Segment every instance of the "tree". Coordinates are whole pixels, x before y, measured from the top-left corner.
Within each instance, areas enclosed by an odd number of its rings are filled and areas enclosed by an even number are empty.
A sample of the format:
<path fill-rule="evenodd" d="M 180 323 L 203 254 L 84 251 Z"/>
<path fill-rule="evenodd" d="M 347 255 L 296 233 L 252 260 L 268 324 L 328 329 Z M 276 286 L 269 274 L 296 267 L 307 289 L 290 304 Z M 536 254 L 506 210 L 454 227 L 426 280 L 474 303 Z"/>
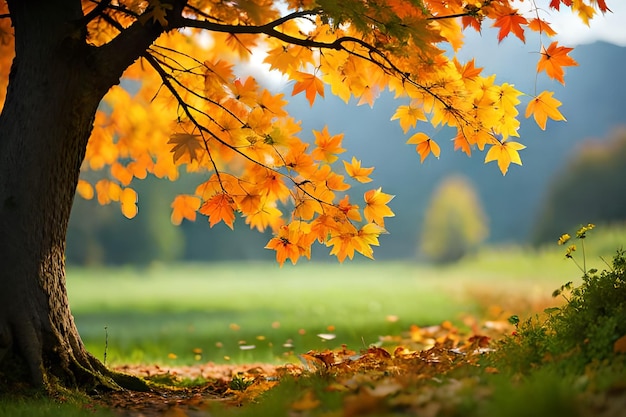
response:
<path fill-rule="evenodd" d="M 623 223 L 626 219 L 626 200 L 624 179 L 626 175 L 626 167 L 623 162 L 626 158 L 626 129 L 622 128 L 612 133 L 606 140 L 588 140 L 581 144 L 565 166 L 552 180 L 536 221 L 532 237 L 533 243 L 538 244 L 556 241 L 563 231 L 588 223 L 607 225 Z"/>
<path fill-rule="evenodd" d="M 75 192 L 87 198 L 97 195 L 99 203 L 119 202 L 123 215 L 135 216 L 137 195 L 129 183 L 148 174 L 175 180 L 180 169 L 199 173 L 205 180 L 192 192 L 178 196 L 173 203 L 172 222 L 195 219 L 197 212 L 207 216 L 211 226 L 222 221 L 232 228 L 237 213 L 253 228 L 275 230 L 267 247 L 275 250 L 279 263 L 308 255 L 314 241 L 328 245 L 340 261 L 358 252 L 370 258 L 391 212 L 387 204 L 392 197 L 376 187 L 364 195 L 363 209 L 340 195 L 350 187 L 336 165 L 357 181 L 368 182 L 371 170 L 356 159 L 337 164 L 342 136 L 323 130 L 315 133 L 314 147 L 296 136 L 300 126 L 284 111 L 285 97 L 262 88 L 253 77 L 236 76 L 234 62 L 248 59 L 254 51 L 266 51 L 265 62 L 294 82 L 293 94 L 304 93 L 311 103 L 329 87 L 333 94 L 371 105 L 384 87 L 407 99 L 394 115 L 407 132 L 419 121 L 457 128 L 454 146 L 469 154 L 476 148 L 487 151 L 486 161 L 496 160 L 504 174 L 512 161 L 520 165 L 517 116 L 520 93 L 510 84 L 496 85 L 494 77 L 483 76 L 472 60 L 463 64 L 443 51 L 450 44 L 453 54 L 462 45 L 462 28 L 478 30 L 490 22 L 499 29 L 499 40 L 511 34 L 524 41 L 526 30 L 538 32 L 545 41 L 554 33 L 532 2 L 526 12 L 515 9 L 509 0 L 487 0 L 471 3 L 455 0 L 406 0 L 368 1 L 290 0 L 276 4 L 267 0 L 218 1 L 208 0 L 8 0 L 0 2 L 2 81 L 7 87 L 0 120 L 0 370 L 3 379 L 51 388 L 57 385 L 86 388 L 96 385 L 116 386 L 109 371 L 85 350 L 72 319 L 65 289 L 64 254 L 66 229 Z M 563 82 L 563 66 L 575 65 L 566 48 L 554 42 L 542 47 L 537 70 Z M 526 111 L 545 129 L 547 119 L 562 120 L 558 101 L 547 91 L 531 97 Z M 604 0 L 551 0 L 550 8 L 570 7 L 586 20 L 598 10 L 608 11 Z M 433 139 L 419 133 L 410 137 L 422 159 L 440 149 Z M 79 179 L 80 169 L 107 170 L 95 185 Z M 122 76 L 128 81 L 126 90 L 118 86 Z"/>
<path fill-rule="evenodd" d="M 437 187 L 425 214 L 422 234 L 420 251 L 427 259 L 439 263 L 447 263 L 459 260 L 474 248 L 484 241 L 488 234 L 487 220 L 479 199 L 474 187 L 468 179 L 462 176 L 455 175 L 447 178 Z"/>

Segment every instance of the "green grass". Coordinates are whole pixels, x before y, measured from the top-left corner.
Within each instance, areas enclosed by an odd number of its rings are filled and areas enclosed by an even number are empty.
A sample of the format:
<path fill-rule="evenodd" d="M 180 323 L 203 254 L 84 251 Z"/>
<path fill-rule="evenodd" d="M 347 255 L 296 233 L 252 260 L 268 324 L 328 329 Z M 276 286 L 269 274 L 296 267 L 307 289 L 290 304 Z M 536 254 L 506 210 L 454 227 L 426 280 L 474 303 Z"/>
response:
<path fill-rule="evenodd" d="M 460 323 L 466 314 L 485 316 L 497 305 L 507 312 L 528 316 L 555 301 L 550 296 L 553 290 L 568 281 L 580 282 L 581 273 L 573 262 L 564 259 L 563 248 L 555 246 L 538 250 L 512 247 L 485 250 L 455 265 L 439 267 L 404 262 L 302 263 L 295 267 L 261 263 L 231 263 L 168 265 L 153 265 L 147 268 L 69 268 L 67 281 L 71 306 L 80 332 L 88 349 L 102 360 L 106 348 L 108 364 L 136 363 L 174 365 L 211 361 L 244 363 L 261 362 L 283 363 L 297 360 L 296 355 L 312 349 L 332 348 L 345 343 L 355 350 L 378 340 L 379 335 L 398 334 L 413 324 L 422 326 L 450 320 Z M 483 375 L 480 380 L 469 378 L 460 400 L 468 403 L 457 407 L 457 415 L 508 415 L 525 410 L 531 397 L 538 417 L 572 411 L 576 404 L 569 403 L 573 392 L 571 379 L 552 374 L 548 368 L 516 383 L 502 375 Z M 260 403 L 240 408 L 211 410 L 211 415 L 284 415 L 288 405 L 300 397 L 303 389 L 313 389 L 325 403 L 320 411 L 341 409 L 341 395 L 324 390 L 326 381 L 313 378 L 286 382 L 265 395 Z M 107 411 L 94 412 L 72 403 L 64 404 L 48 399 L 14 401 L 0 398 L 0 416 L 105 416 Z M 595 230 L 587 241 L 587 267 L 605 268 L 599 256 L 609 259 L 626 239 L 626 228 Z M 607 380 L 607 387 L 624 378 L 612 370 L 599 366 L 593 373 Z M 479 406 L 471 400 L 485 390 L 493 390 L 492 401 Z M 334 326 L 335 339 L 324 343 L 316 334 L 329 333 L 328 326 Z M 257 345 L 253 350 L 239 350 L 240 342 Z M 202 348 L 202 358 L 195 358 L 193 351 Z M 390 314 L 399 318 L 395 323 L 387 319 Z M 168 358 L 169 353 L 177 354 L 177 359 Z M 283 347 L 288 340 L 294 347 Z"/>
<path fill-rule="evenodd" d="M 341 265 L 330 262 L 303 262 L 294 267 L 290 265 L 281 268 L 271 263 L 232 263 L 156 265 L 144 268 L 69 268 L 68 273 L 68 288 L 71 304 L 80 333 L 89 350 L 103 359 L 106 345 L 107 363 L 193 364 L 196 360 L 224 362 L 224 356 L 235 362 L 282 362 L 295 359 L 292 354 L 344 344 L 357 349 L 377 341 L 380 336 L 400 333 L 413 324 L 424 326 L 448 320 L 460 321 L 463 315 L 484 313 L 489 306 L 496 305 L 516 313 L 542 306 L 555 288 L 580 275 L 574 264 L 565 260 L 561 248 L 533 251 L 517 247 L 487 250 L 447 268 L 406 262 L 354 262 Z M 320 333 L 333 333 L 337 338 L 327 343 L 316 337 Z M 203 353 L 201 358 L 194 358 L 193 350 L 200 348 Z M 252 350 L 240 350 L 240 344 L 257 346 Z M 398 317 L 396 322 L 388 321 L 389 316 Z M 172 352 L 178 359 L 169 358 Z"/>
<path fill-rule="evenodd" d="M 90 351 L 102 359 L 108 334 L 107 358 L 110 362 L 179 363 L 194 363 L 193 349 L 200 348 L 203 352 L 202 360 L 223 361 L 225 355 L 238 362 L 262 361 L 281 362 L 292 351 L 298 353 L 344 343 L 358 347 L 376 342 L 381 335 L 396 334 L 406 329 L 412 324 L 435 324 L 462 314 L 477 312 L 476 303 L 445 289 L 451 285 L 444 272 L 402 263 L 309 264 L 280 268 L 273 264 L 225 264 L 156 266 L 145 269 L 72 269 L 68 271 L 68 289 L 72 307 L 80 333 Z M 337 338 L 331 342 L 324 342 L 318 337 L 318 333 L 333 333 Z M 257 346 L 252 350 L 240 350 L 239 343 Z M 398 322 L 389 322 L 387 316 L 398 316 Z M 168 359 L 169 352 L 178 355 L 178 360 Z M 289 342 L 294 348 L 282 347 Z"/>

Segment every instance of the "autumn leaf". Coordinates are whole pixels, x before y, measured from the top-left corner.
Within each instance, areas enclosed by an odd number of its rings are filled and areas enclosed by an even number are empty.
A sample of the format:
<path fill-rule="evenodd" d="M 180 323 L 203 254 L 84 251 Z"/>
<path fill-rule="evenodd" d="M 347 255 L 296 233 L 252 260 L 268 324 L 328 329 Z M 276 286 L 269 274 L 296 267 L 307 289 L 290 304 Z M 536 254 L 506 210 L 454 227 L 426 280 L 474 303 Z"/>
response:
<path fill-rule="evenodd" d="M 525 42 L 525 38 L 523 26 L 527 24 L 527 19 L 516 12 L 504 15 L 498 18 L 494 24 L 494 27 L 499 27 L 500 29 L 498 36 L 499 43 L 512 32 L 516 36 L 523 42 Z"/>
<path fill-rule="evenodd" d="M 187 195 L 178 195 L 174 200 L 171 205 L 172 208 L 171 221 L 174 225 L 181 225 L 183 218 L 191 221 L 196 221 L 196 212 L 200 207 L 201 201 L 198 197 Z"/>
<path fill-rule="evenodd" d="M 333 236 L 328 240 L 326 244 L 331 247 L 330 255 L 336 256 L 339 262 L 344 262 L 345 258 L 353 259 L 356 248 L 356 235 L 353 233 L 343 233 L 341 234 L 337 234 Z"/>
<path fill-rule="evenodd" d="M 379 226 L 384 227 L 384 217 L 392 217 L 395 215 L 387 205 L 394 197 L 394 196 L 382 192 L 381 188 L 374 190 L 369 190 L 364 194 L 364 198 L 366 205 L 364 209 L 364 215 L 368 222 L 374 222 Z"/>
<path fill-rule="evenodd" d="M 317 77 L 313 74 L 310 74 L 301 72 L 297 72 L 295 76 L 298 81 L 294 85 L 292 93 L 292 96 L 298 94 L 304 90 L 306 97 L 312 107 L 315 100 L 317 93 L 324 98 L 324 85 L 322 80 Z"/>
<path fill-rule="evenodd" d="M 371 246 L 379 246 L 379 241 L 378 239 L 381 233 L 386 233 L 385 229 L 378 225 L 374 223 L 368 223 L 361 228 L 358 232 L 355 241 L 356 250 L 363 255 L 371 259 L 374 259 L 373 254 L 373 250 Z"/>
<path fill-rule="evenodd" d="M 406 143 L 409 144 L 417 144 L 416 151 L 420 155 L 422 163 L 431 152 L 435 157 L 439 158 L 440 154 L 440 149 L 439 145 L 425 134 L 421 132 L 415 134 L 408 139 Z"/>
<path fill-rule="evenodd" d="M 79 180 L 77 186 L 77 193 L 83 198 L 87 200 L 89 200 L 93 199 L 94 195 L 94 190 L 92 185 L 88 182 L 84 180 L 80 179 Z"/>
<path fill-rule="evenodd" d="M 112 201 L 119 201 L 121 192 L 121 187 L 116 183 L 106 179 L 101 179 L 95 184 L 95 188 L 99 204 L 104 205 L 108 204 Z"/>
<path fill-rule="evenodd" d="M 456 136 L 453 142 L 454 142 L 454 149 L 455 151 L 461 149 L 467 156 L 471 156 L 471 148 L 470 144 L 465 136 L 462 131 L 459 131 Z"/>
<path fill-rule="evenodd" d="M 549 37 L 555 36 L 557 34 L 546 21 L 538 18 L 532 18 L 528 24 L 528 28 L 532 30 L 548 36 Z"/>
<path fill-rule="evenodd" d="M 369 175 L 373 172 L 374 168 L 365 168 L 361 167 L 361 161 L 353 157 L 350 163 L 343 161 L 344 166 L 347 173 L 350 177 L 362 183 L 367 183 L 372 181 Z"/>
<path fill-rule="evenodd" d="M 120 192 L 119 198 L 121 205 L 121 210 L 124 216 L 130 219 L 134 218 L 138 211 L 137 204 L 137 194 L 134 189 L 129 188 L 125 188 Z"/>
<path fill-rule="evenodd" d="M 278 232 L 268 243 L 264 248 L 276 250 L 276 259 L 281 267 L 288 258 L 295 265 L 301 255 L 310 256 L 306 248 L 310 243 L 306 241 L 310 230 L 310 224 L 302 222 L 293 222 L 288 225 L 281 226 Z"/>
<path fill-rule="evenodd" d="M 511 163 L 522 165 L 522 163 L 518 151 L 523 149 L 526 147 L 520 143 L 507 141 L 502 143 L 493 144 L 487 153 L 485 159 L 485 163 L 487 163 L 496 160 L 503 175 L 506 175 L 508 168 Z"/>
<path fill-rule="evenodd" d="M 188 157 L 182 161 L 184 162 L 189 162 L 197 160 L 197 152 L 203 150 L 199 135 L 183 133 L 177 133 L 172 135 L 168 143 L 174 145 L 171 149 L 173 153 L 173 159 L 174 163 L 184 157 Z"/>
<path fill-rule="evenodd" d="M 572 5 L 572 10 L 577 13 L 579 17 L 588 27 L 591 19 L 595 16 L 596 12 L 594 8 L 589 5 L 585 4 L 584 2 L 579 0 L 580 1 L 575 1 Z"/>
<path fill-rule="evenodd" d="M 157 22 L 163 27 L 168 27 L 167 17 L 167 10 L 172 10 L 174 5 L 170 4 L 164 3 L 158 0 L 147 0 L 150 6 L 148 10 L 140 17 L 140 21 L 145 24 L 146 20 L 152 19 L 153 22 Z"/>
<path fill-rule="evenodd" d="M 234 208 L 234 203 L 232 197 L 225 193 L 219 193 L 212 197 L 201 206 L 199 212 L 209 217 L 209 223 L 211 228 L 222 220 L 229 228 L 234 229 L 233 223 L 235 219 Z"/>
<path fill-rule="evenodd" d="M 130 184 L 133 178 L 133 172 L 118 162 L 116 162 L 111 165 L 110 170 L 112 176 L 116 179 L 123 185 L 125 186 Z"/>
<path fill-rule="evenodd" d="M 569 7 L 572 5 L 572 1 L 574 0 L 551 0 L 549 6 L 549 7 L 554 9 L 556 10 L 560 10 L 560 5 L 561 3 Z"/>
<path fill-rule="evenodd" d="M 392 120 L 398 119 L 401 127 L 406 134 L 410 128 L 415 128 L 417 121 L 427 121 L 423 109 L 419 107 L 410 105 L 400 105 L 397 109 L 391 119 Z"/>
<path fill-rule="evenodd" d="M 547 49 L 542 46 L 541 57 L 537 65 L 537 72 L 545 71 L 549 77 L 555 79 L 564 84 L 564 73 L 563 66 L 577 66 L 578 64 L 576 61 L 567 55 L 573 48 L 558 46 L 558 42 L 554 40 Z"/>
<path fill-rule="evenodd" d="M 345 152 L 345 149 L 341 147 L 341 142 L 343 138 L 343 134 L 341 134 L 330 136 L 326 125 L 321 132 L 314 130 L 313 133 L 315 137 L 315 143 L 317 147 L 312 151 L 311 156 L 316 160 L 322 161 L 330 164 L 334 162 L 339 158 L 335 155 Z"/>
<path fill-rule="evenodd" d="M 557 109 L 561 106 L 561 102 L 552 97 L 554 92 L 544 91 L 530 101 L 526 109 L 525 117 L 528 118 L 532 114 L 539 127 L 544 131 L 546 127 L 547 119 L 550 118 L 556 121 L 566 121 L 565 117 Z"/>

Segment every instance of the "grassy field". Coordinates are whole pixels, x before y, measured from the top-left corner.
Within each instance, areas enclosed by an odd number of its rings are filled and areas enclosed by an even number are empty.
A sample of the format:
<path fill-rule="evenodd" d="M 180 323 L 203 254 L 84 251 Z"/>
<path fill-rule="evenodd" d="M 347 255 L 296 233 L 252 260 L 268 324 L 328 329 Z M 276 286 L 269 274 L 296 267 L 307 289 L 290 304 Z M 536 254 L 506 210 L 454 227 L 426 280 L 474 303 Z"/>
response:
<path fill-rule="evenodd" d="M 198 361 L 269 362 L 278 363 L 295 359 L 293 354 L 344 344 L 357 349 L 377 341 L 380 336 L 400 333 L 413 324 L 424 326 L 451 320 L 460 323 L 466 315 L 482 315 L 497 308 L 519 314 L 540 309 L 553 302 L 549 296 L 554 288 L 581 275 L 573 263 L 565 260 L 560 249 L 530 252 L 515 248 L 486 251 L 450 267 L 428 266 L 406 262 L 305 263 L 281 268 L 271 263 L 224 263 L 93 269 L 72 268 L 68 269 L 68 288 L 71 304 L 79 330 L 89 350 L 102 360 L 106 351 L 108 364 L 133 363 L 190 364 Z M 330 332 L 337 337 L 331 341 L 325 341 L 316 335 Z"/>
<path fill-rule="evenodd" d="M 355 262 L 343 264 L 312 262 L 281 268 L 269 263 L 237 263 L 154 265 L 144 268 L 69 268 L 67 282 L 71 306 L 80 332 L 88 350 L 111 365 L 133 364 L 190 365 L 213 361 L 219 363 L 247 363 L 260 362 L 280 364 L 298 360 L 297 355 L 312 349 L 334 348 L 344 344 L 357 351 L 387 335 L 399 335 L 413 324 L 424 326 L 450 320 L 463 327 L 468 315 L 484 319 L 499 313 L 501 319 L 517 313 L 522 319 L 557 303 L 551 296 L 552 291 L 568 281 L 580 282 L 581 272 L 573 261 L 564 259 L 564 248 L 555 246 L 542 250 L 532 250 L 515 247 L 487 249 L 452 266 L 439 267 L 407 262 Z M 575 391 L 570 380 L 541 372 L 512 389 L 511 381 L 481 378 L 495 394 L 485 410 L 496 410 L 484 415 L 513 415 L 512 411 L 527 410 L 527 398 L 533 397 L 533 404 L 546 404 L 543 414 L 537 407 L 536 416 L 553 416 L 574 406 L 569 401 Z M 45 399 L 35 400 L 0 399 L 0 416 L 77 416 L 111 415 L 107 410 L 94 411 L 81 405 Z M 594 230 L 593 237 L 587 240 L 586 268 L 606 268 L 600 256 L 609 259 L 626 240 L 626 228 Z M 261 404 L 234 410 L 214 410 L 217 415 L 270 415 L 269 410 L 281 410 L 301 396 L 302 386 L 286 381 L 270 393 Z M 327 384 L 318 378 L 303 379 L 302 384 Z M 336 338 L 326 341 L 317 334 L 333 334 Z M 319 389 L 319 396 L 338 396 Z M 575 257 L 582 263 L 580 247 Z M 474 408 L 474 415 L 483 415 Z"/>

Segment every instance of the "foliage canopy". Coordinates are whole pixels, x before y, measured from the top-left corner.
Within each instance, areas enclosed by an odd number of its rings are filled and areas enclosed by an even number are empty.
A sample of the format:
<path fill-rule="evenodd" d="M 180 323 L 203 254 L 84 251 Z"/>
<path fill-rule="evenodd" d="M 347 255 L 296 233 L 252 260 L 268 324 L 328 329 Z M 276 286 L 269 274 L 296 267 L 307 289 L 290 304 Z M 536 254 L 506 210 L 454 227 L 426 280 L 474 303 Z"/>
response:
<path fill-rule="evenodd" d="M 551 0 L 547 7 L 531 1 L 487 0 L 469 2 L 460 0 L 391 0 L 369 1 L 289 0 L 282 2 L 255 0 L 224 2 L 212 0 L 82 0 L 84 17 L 77 27 L 92 48 L 115 45 L 148 26 L 163 33 L 123 75 L 127 83 L 111 88 L 95 119 L 82 170 L 103 171 L 97 182 L 79 181 L 77 192 L 85 198 L 96 198 L 102 204 L 118 201 L 124 216 L 131 218 L 137 214 L 137 194 L 130 184 L 149 175 L 176 180 L 182 170 L 199 173 L 204 180 L 194 189 L 172 201 L 172 223 L 195 219 L 198 213 L 207 217 L 211 226 L 222 222 L 232 228 L 238 215 L 252 228 L 275 232 L 267 247 L 276 251 L 278 263 L 309 256 L 314 241 L 327 245 L 341 262 L 357 253 L 371 258 L 387 217 L 394 216 L 387 203 L 394 197 L 375 187 L 365 193 L 360 203 L 343 194 L 355 183 L 368 183 L 372 169 L 357 159 L 342 160 L 342 135 L 323 130 L 314 132 L 314 142 L 300 138 L 300 125 L 285 111 L 286 96 L 270 91 L 236 65 L 260 53 L 264 63 L 292 83 L 292 95 L 304 94 L 310 103 L 329 92 L 345 100 L 371 105 L 385 88 L 403 100 L 394 115 L 407 135 L 422 122 L 457 129 L 452 146 L 468 155 L 484 150 L 486 162 L 495 161 L 504 175 L 512 162 L 521 165 L 519 151 L 526 147 L 517 141 L 521 98 L 529 98 L 525 113 L 545 130 L 548 119 L 565 120 L 559 110 L 560 102 L 547 91 L 525 95 L 509 83 L 497 84 L 493 75 L 484 75 L 474 61 L 460 62 L 454 54 L 463 46 L 463 30 L 479 30 L 486 26 L 497 27 L 499 41 L 511 35 L 524 42 L 529 32 L 539 33 L 537 70 L 563 84 L 564 67 L 576 65 L 567 48 L 550 39 L 556 34 L 545 17 L 549 9 L 572 8 L 586 23 L 597 13 L 610 11 L 603 0 Z M 0 94 L 4 95 L 13 49 L 13 34 L 5 2 L 0 3 Z M 438 157 L 441 151 L 437 141 L 418 131 L 407 140 L 416 146 L 421 162 L 431 154 Z"/>

